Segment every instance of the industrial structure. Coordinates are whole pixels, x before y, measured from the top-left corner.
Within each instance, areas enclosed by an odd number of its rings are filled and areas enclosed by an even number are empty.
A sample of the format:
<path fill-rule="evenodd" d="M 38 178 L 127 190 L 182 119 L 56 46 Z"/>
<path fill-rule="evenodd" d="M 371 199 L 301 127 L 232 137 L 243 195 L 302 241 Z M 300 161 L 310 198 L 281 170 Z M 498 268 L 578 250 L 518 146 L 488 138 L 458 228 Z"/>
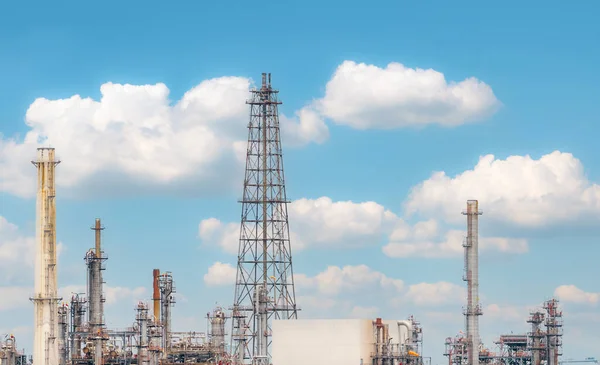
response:
<path fill-rule="evenodd" d="M 277 97 L 278 91 L 271 88 L 271 74 L 263 73 L 261 88 L 251 90 L 252 98 L 246 103 L 250 105 L 250 120 L 248 126 L 248 142 L 242 206 L 242 211 L 234 302 L 232 309 L 232 354 L 235 365 L 248 363 L 266 365 L 270 364 L 271 333 L 271 323 L 273 319 L 296 319 L 298 310 L 296 306 L 288 216 L 279 123 L 278 107 L 281 103 Z"/>
<path fill-rule="evenodd" d="M 399 364 L 414 365 L 420 365 L 430 362 L 430 358 L 423 358 L 421 354 L 422 346 L 422 330 L 419 323 L 412 316 L 406 320 L 360 319 L 318 319 L 314 320 L 302 319 L 296 321 L 274 320 L 273 325 L 273 363 L 289 365 L 320 364 L 346 364 L 395 365 Z"/>
<path fill-rule="evenodd" d="M 525 334 L 518 334 L 502 335 L 495 342 L 498 351 L 491 351 L 482 344 L 479 333 L 479 322 L 478 317 L 483 315 L 479 301 L 478 255 L 478 216 L 482 214 L 479 209 L 477 200 L 467 200 L 467 208 L 462 214 L 467 216 L 467 234 L 463 246 L 465 250 L 465 271 L 462 279 L 467 282 L 467 304 L 464 311 L 466 332 L 446 339 L 444 356 L 448 357 L 449 365 L 478 365 L 478 363 L 512 365 L 558 365 L 562 347 L 562 312 L 559 307 L 557 298 L 544 302 L 542 310 L 533 311 L 527 321 L 531 326 L 531 331 Z"/>
<path fill-rule="evenodd" d="M 142 300 L 132 308 L 131 325 L 123 329 L 107 328 L 104 308 L 103 275 L 108 257 L 103 250 L 101 219 L 96 219 L 93 227 L 95 242 L 84 258 L 87 269 L 86 293 L 72 293 L 69 303 L 60 303 L 57 292 L 57 271 L 55 195 L 55 167 L 59 163 L 52 148 L 39 148 L 37 160 L 33 162 L 38 171 L 35 279 L 34 310 L 35 317 L 33 359 L 34 365 L 173 365 L 177 364 L 198 365 L 210 364 L 229 365 L 359 364 L 364 365 L 424 365 L 431 359 L 422 355 L 423 329 L 413 315 L 401 320 L 380 319 L 299 319 L 294 285 L 290 237 L 278 113 L 278 91 L 271 88 L 271 74 L 263 74 L 260 88 L 251 90 L 247 155 L 244 183 L 237 269 L 233 304 L 228 311 L 219 306 L 207 314 L 207 332 L 174 331 L 172 327 L 172 311 L 175 305 L 175 282 L 172 272 L 154 269 L 152 277 L 152 306 Z M 478 222 L 480 214 L 478 200 L 469 200 L 464 214 L 467 218 L 467 234 L 464 242 L 465 258 L 463 279 L 467 284 L 466 306 L 463 311 L 466 333 L 446 340 L 445 354 L 450 365 L 504 364 L 509 365 L 559 365 L 562 346 L 562 313 L 556 299 L 548 300 L 528 318 L 531 330 L 524 334 L 500 336 L 496 343 L 498 351 L 491 351 L 482 344 L 479 333 L 479 318 L 482 314 L 479 298 Z M 25 365 L 28 359 L 17 348 L 13 335 L 0 340 L 0 365 Z"/>
<path fill-rule="evenodd" d="M 19 351 L 17 347 L 15 336 L 11 334 L 4 337 L 6 338 L 0 338 L 0 365 L 27 365 L 27 357 L 24 353 L 24 351 Z"/>
<path fill-rule="evenodd" d="M 469 200 L 467 203 L 467 209 L 463 213 L 467 218 L 467 236 L 463 245 L 465 248 L 465 271 L 462 279 L 467 282 L 467 304 L 464 311 L 466 328 L 466 341 L 468 361 L 468 365 L 479 365 L 479 360 L 478 356 L 473 356 L 478 352 L 480 339 L 479 334 L 479 317 L 482 313 L 479 301 L 479 277 L 478 252 L 479 248 L 478 241 L 478 216 L 483 213 L 478 210 L 478 200 Z"/>
<path fill-rule="evenodd" d="M 57 273 L 56 211 L 55 170 L 60 161 L 56 160 L 54 148 L 38 148 L 37 160 L 31 162 L 37 167 L 36 249 L 35 258 L 34 297 L 30 298 L 34 304 L 34 331 L 33 360 L 36 365 L 57 365 L 59 356 L 58 325 L 58 312 L 57 307 L 61 298 L 58 298 Z"/>
<path fill-rule="evenodd" d="M 561 354 L 562 343 L 561 339 L 562 333 L 562 312 L 559 308 L 557 299 L 552 299 L 543 303 L 542 310 L 532 311 L 527 321 L 532 326 L 529 332 L 522 334 L 510 334 L 502 335 L 494 342 L 497 349 L 493 351 L 481 345 L 476 353 L 481 363 L 489 364 L 546 365 L 559 365 L 559 358 Z M 449 359 L 449 364 L 468 364 L 467 342 L 465 337 L 458 336 L 454 338 L 447 338 L 445 344 L 445 354 Z"/>

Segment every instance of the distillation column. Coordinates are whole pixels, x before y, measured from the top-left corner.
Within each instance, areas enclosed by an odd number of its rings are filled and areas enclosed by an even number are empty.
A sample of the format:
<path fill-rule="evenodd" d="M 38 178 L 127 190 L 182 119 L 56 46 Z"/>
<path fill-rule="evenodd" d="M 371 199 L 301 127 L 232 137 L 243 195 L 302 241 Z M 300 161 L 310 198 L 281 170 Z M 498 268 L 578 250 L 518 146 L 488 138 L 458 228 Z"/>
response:
<path fill-rule="evenodd" d="M 153 310 L 154 322 L 159 325 L 161 316 L 160 313 L 160 302 L 161 298 L 160 294 L 159 283 L 160 269 L 154 269 L 153 272 Z"/>
<path fill-rule="evenodd" d="M 210 314 L 208 319 L 210 324 L 210 341 L 211 349 L 216 355 L 218 360 L 223 360 L 225 353 L 225 324 L 227 317 L 222 308 L 216 306 L 211 317 Z"/>
<path fill-rule="evenodd" d="M 148 336 L 148 308 L 143 302 L 139 302 L 137 308 L 137 318 L 139 331 L 138 348 L 138 364 L 143 365 L 148 365 L 149 363 L 148 349 L 149 345 Z"/>
<path fill-rule="evenodd" d="M 77 359 L 81 358 L 82 346 L 82 337 L 81 333 L 83 330 L 84 318 L 86 309 L 85 305 L 86 299 L 79 296 L 79 294 L 74 294 L 71 299 L 71 336 L 70 355 L 72 359 Z"/>
<path fill-rule="evenodd" d="M 550 299 L 544 303 L 544 308 L 546 311 L 546 319 L 545 323 L 546 329 L 546 338 L 547 349 L 546 365 L 559 365 L 559 356 L 562 355 L 562 310 L 559 309 L 558 300 L 556 299 Z"/>
<path fill-rule="evenodd" d="M 482 313 L 479 301 L 478 253 L 478 216 L 482 214 L 478 209 L 478 200 L 467 200 L 467 210 L 462 213 L 467 216 L 467 236 L 464 244 L 465 250 L 465 273 L 463 280 L 467 281 L 468 290 L 467 293 L 467 306 L 464 312 L 466 319 L 467 351 L 468 361 L 468 365 L 479 365 L 479 344 L 480 340 L 479 333 L 479 317 Z"/>
<path fill-rule="evenodd" d="M 544 321 L 545 313 L 538 311 L 530 312 L 530 316 L 527 322 L 531 324 L 531 331 L 528 335 L 528 350 L 530 350 L 532 355 L 532 365 L 541 365 L 542 356 L 542 352 L 545 348 L 544 343 L 543 345 L 542 340 L 545 336 L 545 332 L 541 330 L 541 325 Z"/>
<path fill-rule="evenodd" d="M 162 332 L 159 325 L 154 321 L 149 320 L 148 323 L 149 335 L 148 333 L 149 339 L 149 346 L 148 350 L 149 356 L 149 365 L 160 365 L 161 340 L 162 336 Z"/>
<path fill-rule="evenodd" d="M 88 268 L 88 288 L 89 314 L 90 336 L 94 343 L 95 365 L 101 365 L 103 360 L 103 301 L 104 301 L 102 289 L 103 281 L 102 275 L 103 263 L 107 258 L 103 256 L 101 245 L 101 231 L 105 228 L 101 226 L 101 219 L 96 219 L 95 224 L 91 229 L 95 231 L 95 246 L 94 250 L 90 250 L 85 257 Z"/>
<path fill-rule="evenodd" d="M 164 350 L 163 355 L 166 359 L 167 354 L 171 347 L 171 309 L 175 303 L 175 299 L 173 295 L 175 293 L 175 289 L 172 274 L 169 272 L 160 274 L 159 279 L 160 300 L 161 306 L 161 324 L 163 331 L 163 348 Z"/>
<path fill-rule="evenodd" d="M 56 233 L 55 180 L 55 167 L 61 161 L 55 160 L 55 148 L 37 148 L 37 160 L 31 162 L 36 166 L 38 181 L 36 223 L 35 283 L 35 293 L 32 299 L 34 306 L 34 331 L 33 362 L 37 365 L 57 365 L 59 360 L 57 335 L 58 327 L 58 304 L 59 300 L 57 292 L 57 270 Z"/>
<path fill-rule="evenodd" d="M 59 365 L 66 365 L 67 361 L 68 349 L 68 340 L 67 342 L 68 334 L 68 308 L 67 304 L 63 304 L 58 308 L 58 312 L 59 320 L 58 318 L 59 328 Z"/>

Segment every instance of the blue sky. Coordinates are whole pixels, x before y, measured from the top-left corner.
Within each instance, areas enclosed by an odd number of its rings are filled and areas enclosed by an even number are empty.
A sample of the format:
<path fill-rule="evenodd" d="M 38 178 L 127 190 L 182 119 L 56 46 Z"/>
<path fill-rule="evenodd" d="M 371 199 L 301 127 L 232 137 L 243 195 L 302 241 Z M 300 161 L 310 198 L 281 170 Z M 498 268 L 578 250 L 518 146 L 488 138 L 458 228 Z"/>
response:
<path fill-rule="evenodd" d="M 177 328 L 205 327 L 202 317 L 217 302 L 226 306 L 234 299 L 228 264 L 235 264 L 236 255 L 226 250 L 239 218 L 243 168 L 234 143 L 245 140 L 247 87 L 264 72 L 272 72 L 274 87 L 280 88 L 285 168 L 289 197 L 292 201 L 290 224 L 299 244 L 293 259 L 303 316 L 378 316 L 400 319 L 414 313 L 424 324 L 426 354 L 441 362 L 443 339 L 461 330 L 462 258 L 447 230 L 464 230 L 463 203 L 468 197 L 481 200 L 481 237 L 492 237 L 482 254 L 481 286 L 483 306 L 482 335 L 487 346 L 503 331 L 526 331 L 527 309 L 556 294 L 563 299 L 566 315 L 564 356 L 600 356 L 592 337 L 599 322 L 597 221 L 600 216 L 600 166 L 596 163 L 599 72 L 597 4 L 589 0 L 571 4 L 555 1 L 497 4 L 468 1 L 450 5 L 445 2 L 329 2 L 275 3 L 264 9 L 241 2 L 181 2 L 176 6 L 151 1 L 103 2 L 93 6 L 65 0 L 59 4 L 3 2 L 0 11 L 0 216 L 15 226 L 0 223 L 0 291 L 25 294 L 0 306 L 0 330 L 18 332 L 20 345 L 30 349 L 32 308 L 26 299 L 32 284 L 30 253 L 36 205 L 31 196 L 34 170 L 29 163 L 37 145 L 23 140 L 31 130 L 56 148 L 62 162 L 58 169 L 58 239 L 63 243 L 59 280 L 62 287 L 85 284 L 83 254 L 93 243 L 92 225 L 96 216 L 103 219 L 107 263 L 106 282 L 118 303 L 107 307 L 107 320 L 120 328 L 133 321 L 133 302 L 149 298 L 151 269 L 172 270 L 181 297 L 174 312 Z M 138 89 L 106 85 L 102 105 L 83 101 L 33 103 L 38 98 L 67 99 L 75 95 L 100 101 L 102 84 L 156 85 Z M 403 280 L 401 289 L 380 284 L 383 277 Z M 165 138 L 143 139 L 142 125 Z M 459 82 L 476 77 L 479 87 Z M 188 107 L 176 103 L 187 93 Z M 431 177 L 442 170 L 449 179 Z M 434 70 L 415 74 L 411 69 Z"/>

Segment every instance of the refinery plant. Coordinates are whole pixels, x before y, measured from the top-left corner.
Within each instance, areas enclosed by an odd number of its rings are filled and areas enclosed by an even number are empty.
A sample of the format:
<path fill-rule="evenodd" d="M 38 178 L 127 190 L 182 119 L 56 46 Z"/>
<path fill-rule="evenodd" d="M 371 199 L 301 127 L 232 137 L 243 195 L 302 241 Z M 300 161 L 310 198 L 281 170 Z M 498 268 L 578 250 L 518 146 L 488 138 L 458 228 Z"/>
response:
<path fill-rule="evenodd" d="M 131 327 L 119 329 L 106 327 L 104 310 L 103 275 L 108 257 L 102 247 L 102 222 L 97 218 L 93 225 L 94 245 L 84 254 L 87 273 L 86 293 L 75 293 L 69 298 L 60 298 L 58 294 L 55 198 L 55 172 L 59 163 L 52 148 L 39 148 L 35 164 L 38 181 L 36 219 L 35 291 L 32 298 L 34 314 L 34 344 L 31 358 L 18 349 L 13 335 L 1 339 L 0 365 L 78 365 L 131 364 L 154 365 L 188 364 L 319 365 L 331 364 L 380 365 L 423 365 L 431 362 L 422 352 L 423 332 L 427 331 L 416 318 L 407 314 L 397 319 L 368 318 L 362 319 L 304 319 L 296 302 L 286 195 L 278 112 L 278 91 L 271 88 L 271 74 L 262 74 L 261 88 L 251 90 L 247 153 L 243 193 L 237 271 L 232 306 L 225 308 L 218 307 L 207 313 L 208 331 L 178 331 L 172 328 L 172 314 L 175 304 L 175 280 L 171 272 L 153 269 L 151 302 L 141 301 L 136 305 Z M 548 300 L 526 320 L 532 329 L 527 333 L 500 336 L 493 352 L 483 344 L 479 335 L 479 317 L 483 314 L 479 303 L 478 220 L 481 213 L 476 199 L 466 202 L 467 233 L 464 241 L 465 257 L 464 280 L 467 284 L 467 303 L 464 309 L 465 332 L 447 339 L 445 354 L 449 365 L 503 364 L 510 365 L 559 365 L 562 345 L 562 312 L 556 299 Z"/>

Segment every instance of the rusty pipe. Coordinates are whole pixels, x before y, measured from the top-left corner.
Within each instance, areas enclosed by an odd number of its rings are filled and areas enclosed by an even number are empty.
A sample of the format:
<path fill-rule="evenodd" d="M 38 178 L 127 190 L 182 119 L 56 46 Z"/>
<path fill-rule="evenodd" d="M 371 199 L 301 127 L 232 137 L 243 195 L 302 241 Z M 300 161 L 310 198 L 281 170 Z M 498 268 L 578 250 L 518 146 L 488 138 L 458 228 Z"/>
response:
<path fill-rule="evenodd" d="M 159 282 L 160 270 L 158 269 L 154 269 L 153 272 L 153 302 L 154 306 L 153 310 L 153 314 L 155 318 L 155 322 L 159 324 L 160 318 L 160 297 Z"/>

